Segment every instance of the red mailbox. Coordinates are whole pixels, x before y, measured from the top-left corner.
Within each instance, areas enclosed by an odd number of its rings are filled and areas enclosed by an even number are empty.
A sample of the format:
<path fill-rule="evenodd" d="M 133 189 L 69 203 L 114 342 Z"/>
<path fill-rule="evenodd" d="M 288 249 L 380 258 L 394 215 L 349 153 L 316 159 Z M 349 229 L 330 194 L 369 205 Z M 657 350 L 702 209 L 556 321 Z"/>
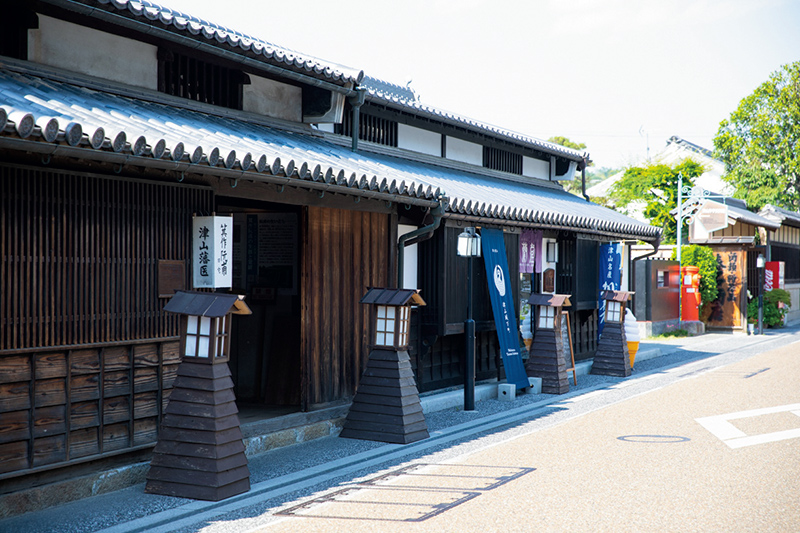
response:
<path fill-rule="evenodd" d="M 694 266 L 681 267 L 681 280 L 682 302 L 681 319 L 684 321 L 699 321 L 699 307 L 701 300 L 701 296 L 699 288 L 700 281 L 699 268 Z"/>

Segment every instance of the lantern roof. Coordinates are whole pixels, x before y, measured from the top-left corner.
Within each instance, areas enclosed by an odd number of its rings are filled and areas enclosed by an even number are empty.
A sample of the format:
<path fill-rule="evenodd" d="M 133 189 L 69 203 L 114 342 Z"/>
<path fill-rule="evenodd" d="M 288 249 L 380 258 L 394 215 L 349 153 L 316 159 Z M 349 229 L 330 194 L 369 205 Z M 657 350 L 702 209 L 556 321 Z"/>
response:
<path fill-rule="evenodd" d="M 170 301 L 165 305 L 164 310 L 170 312 L 187 315 L 213 317 L 219 318 L 231 313 L 242 315 L 248 315 L 252 312 L 245 302 L 243 295 L 194 291 L 177 291 Z"/>
<path fill-rule="evenodd" d="M 534 293 L 528 298 L 528 303 L 532 305 L 557 307 L 572 306 L 569 297 L 571 295 L 551 294 L 542 294 Z"/>
<path fill-rule="evenodd" d="M 410 300 L 412 305 L 425 306 L 426 304 L 419 294 L 419 289 L 401 289 L 379 288 L 369 288 L 367 293 L 361 298 L 360 303 L 381 305 L 398 306 L 408 305 Z"/>
<path fill-rule="evenodd" d="M 622 302 L 627 302 L 634 293 L 635 292 L 629 291 L 621 291 L 607 290 L 602 292 L 602 297 L 604 300 Z"/>

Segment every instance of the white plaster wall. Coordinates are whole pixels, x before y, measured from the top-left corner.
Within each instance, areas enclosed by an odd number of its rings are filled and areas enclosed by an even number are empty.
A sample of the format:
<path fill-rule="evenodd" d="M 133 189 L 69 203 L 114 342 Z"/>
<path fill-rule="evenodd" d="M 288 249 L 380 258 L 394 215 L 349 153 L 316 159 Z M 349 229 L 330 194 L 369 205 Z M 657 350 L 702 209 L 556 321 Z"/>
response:
<path fill-rule="evenodd" d="M 474 165 L 482 166 L 483 162 L 483 149 L 482 145 L 466 141 L 456 138 L 447 136 L 446 141 L 446 158 Z"/>
<path fill-rule="evenodd" d="M 45 16 L 39 14 L 39 29 L 29 30 L 28 57 L 31 61 L 126 84 L 157 90 L 158 74 L 157 47 L 126 38 Z"/>
<path fill-rule="evenodd" d="M 418 245 L 415 244 L 405 247 L 403 261 L 403 284 L 402 288 L 411 289 L 415 289 L 419 288 L 417 284 L 418 256 Z M 415 226 L 398 224 L 398 238 L 410 232 L 419 229 Z"/>
<path fill-rule="evenodd" d="M 523 174 L 524 176 L 537 178 L 545 180 L 549 180 L 550 172 L 550 162 L 525 156 L 523 156 Z"/>
<path fill-rule="evenodd" d="M 271 80 L 250 74 L 249 76 L 251 83 L 243 86 L 243 110 L 274 118 L 297 122 L 302 122 L 302 92 L 301 88 Z"/>
<path fill-rule="evenodd" d="M 787 325 L 794 325 L 800 323 L 800 284 L 796 283 L 788 284 L 785 284 L 785 290 L 790 293 L 791 301 L 791 306 L 786 316 L 786 321 Z"/>
<path fill-rule="evenodd" d="M 398 147 L 409 150 L 434 156 L 441 156 L 441 134 L 429 131 L 404 124 L 398 124 Z"/>

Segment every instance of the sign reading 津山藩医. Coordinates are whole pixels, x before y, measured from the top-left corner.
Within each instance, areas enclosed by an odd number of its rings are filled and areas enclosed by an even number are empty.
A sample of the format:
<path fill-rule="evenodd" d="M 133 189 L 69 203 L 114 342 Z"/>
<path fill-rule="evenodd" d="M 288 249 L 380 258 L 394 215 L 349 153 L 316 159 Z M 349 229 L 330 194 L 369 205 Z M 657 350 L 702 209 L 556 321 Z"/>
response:
<path fill-rule="evenodd" d="M 203 216 L 205 217 L 193 217 L 192 261 L 193 271 L 193 288 L 232 288 L 232 246 L 233 218 L 229 216 Z"/>

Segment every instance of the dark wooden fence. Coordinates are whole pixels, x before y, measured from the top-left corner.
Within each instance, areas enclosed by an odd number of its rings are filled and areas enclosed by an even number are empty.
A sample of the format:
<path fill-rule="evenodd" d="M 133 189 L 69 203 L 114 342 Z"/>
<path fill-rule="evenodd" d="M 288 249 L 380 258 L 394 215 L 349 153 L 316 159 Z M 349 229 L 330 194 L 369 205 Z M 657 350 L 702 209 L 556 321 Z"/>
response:
<path fill-rule="evenodd" d="M 182 277 L 185 285 L 187 268 L 181 268 L 189 254 L 192 212 L 210 212 L 213 208 L 213 193 L 207 189 L 0 165 L 0 412 L 0 478 L 154 444 L 161 412 L 178 363 L 178 319 L 162 312 L 165 300 L 159 297 L 159 262 L 167 261 Z"/>

